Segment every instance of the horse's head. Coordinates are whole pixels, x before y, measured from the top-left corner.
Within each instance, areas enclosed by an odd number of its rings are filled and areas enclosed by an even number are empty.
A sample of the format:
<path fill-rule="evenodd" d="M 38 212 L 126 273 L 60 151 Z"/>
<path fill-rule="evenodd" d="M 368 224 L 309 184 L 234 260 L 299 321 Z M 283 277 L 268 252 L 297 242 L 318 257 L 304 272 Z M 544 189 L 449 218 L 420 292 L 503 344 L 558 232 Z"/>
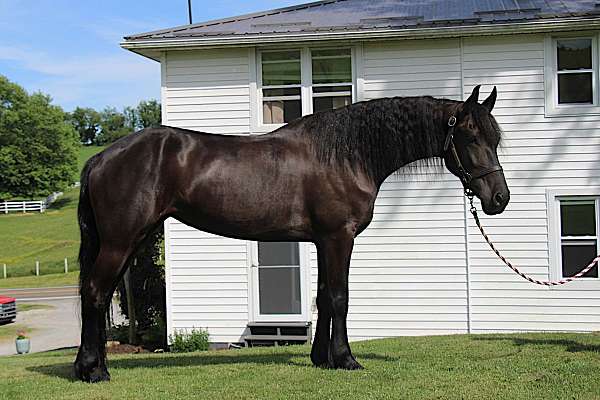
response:
<path fill-rule="evenodd" d="M 470 191 L 481 200 L 483 211 L 487 214 L 492 215 L 501 213 L 508 204 L 510 195 L 504 175 L 497 156 L 497 148 L 501 138 L 500 128 L 491 113 L 496 100 L 497 92 L 495 86 L 489 97 L 479 105 L 478 100 L 480 86 L 476 86 L 468 99 L 464 103 L 460 103 L 455 112 L 448 122 L 448 132 L 445 144 L 444 160 L 447 167 L 453 174 L 460 178 L 466 191 Z"/>

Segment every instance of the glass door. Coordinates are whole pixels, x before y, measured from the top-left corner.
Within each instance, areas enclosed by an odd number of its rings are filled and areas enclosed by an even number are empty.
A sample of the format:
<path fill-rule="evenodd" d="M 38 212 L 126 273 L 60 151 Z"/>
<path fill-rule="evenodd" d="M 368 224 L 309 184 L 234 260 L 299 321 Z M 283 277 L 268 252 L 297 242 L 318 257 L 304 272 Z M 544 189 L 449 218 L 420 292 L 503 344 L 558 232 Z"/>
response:
<path fill-rule="evenodd" d="M 306 317 L 304 288 L 305 288 L 304 268 L 305 264 L 301 245 L 296 242 L 254 242 L 252 255 L 253 306 L 254 322 L 291 322 L 304 321 Z"/>

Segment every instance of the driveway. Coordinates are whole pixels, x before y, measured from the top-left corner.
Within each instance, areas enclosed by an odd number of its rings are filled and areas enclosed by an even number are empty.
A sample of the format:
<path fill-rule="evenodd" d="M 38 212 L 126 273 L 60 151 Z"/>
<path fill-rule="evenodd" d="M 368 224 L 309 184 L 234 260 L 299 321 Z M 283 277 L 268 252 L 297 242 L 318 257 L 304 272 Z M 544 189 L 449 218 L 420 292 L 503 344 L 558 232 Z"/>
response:
<path fill-rule="evenodd" d="M 55 299 L 51 299 L 47 298 L 29 301 L 17 300 L 17 303 L 24 304 L 43 304 L 51 306 L 53 309 L 36 309 L 22 312 L 18 312 L 15 323 L 26 326 L 35 331 L 29 333 L 31 340 L 31 352 L 39 352 L 68 347 L 75 347 L 80 345 L 80 304 L 78 298 Z M 6 341 L 0 341 L 0 356 L 11 355 L 16 354 L 15 344 L 13 339 Z M 123 317 L 119 315 L 115 315 L 115 322 L 123 322 Z M 113 312 L 116 314 L 118 307 L 115 300 L 113 303 Z"/>

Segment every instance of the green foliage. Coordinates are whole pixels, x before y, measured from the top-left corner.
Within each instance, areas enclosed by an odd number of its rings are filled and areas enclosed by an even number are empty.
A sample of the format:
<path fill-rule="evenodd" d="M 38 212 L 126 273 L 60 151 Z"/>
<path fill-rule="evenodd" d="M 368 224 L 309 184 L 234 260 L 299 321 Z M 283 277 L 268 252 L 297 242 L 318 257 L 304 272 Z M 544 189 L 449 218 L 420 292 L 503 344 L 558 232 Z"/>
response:
<path fill-rule="evenodd" d="M 162 224 L 157 231 L 151 235 L 146 244 L 139 249 L 134 258 L 135 262 L 130 263 L 129 268 L 130 283 L 133 293 L 137 332 L 139 338 L 144 346 L 154 347 L 152 346 L 163 347 L 166 343 L 166 331 L 165 322 L 166 318 L 165 275 L 163 258 L 164 240 L 164 233 Z M 121 281 L 117 289 L 119 294 L 120 306 L 123 315 L 129 318 L 127 298 L 124 282 Z M 153 332 L 149 335 L 143 336 L 149 331 Z M 160 338 L 156 338 L 160 332 Z"/>
<path fill-rule="evenodd" d="M 188 332 L 175 330 L 173 335 L 169 336 L 171 343 L 170 348 L 171 352 L 178 353 L 182 353 L 208 350 L 209 344 L 209 334 L 207 330 L 195 328 Z"/>
<path fill-rule="evenodd" d="M 69 121 L 78 133 L 82 144 L 89 144 L 94 143 L 97 135 L 100 129 L 101 118 L 98 112 L 90 108 L 77 107 L 74 111 L 69 114 Z"/>
<path fill-rule="evenodd" d="M 113 325 L 108 329 L 106 334 L 107 340 L 112 341 L 117 341 L 121 343 L 128 343 L 128 338 L 129 324 L 123 323 L 124 324 Z"/>
<path fill-rule="evenodd" d="M 0 199 L 23 198 L 37 198 L 46 196 L 55 191 L 63 190 L 76 181 L 77 165 L 78 134 L 67 121 L 67 116 L 60 107 L 52 105 L 50 97 L 41 93 L 27 94 L 24 89 L 0 75 Z"/>
<path fill-rule="evenodd" d="M 119 112 L 115 107 L 106 107 L 100 114 L 100 130 L 95 139 L 95 143 L 99 145 L 103 145 L 111 143 L 132 132 L 127 126 L 126 122 L 126 118 L 124 114 Z"/>
<path fill-rule="evenodd" d="M 159 126 L 161 123 L 161 105 L 158 101 L 154 100 L 147 101 L 141 101 L 138 105 L 136 111 L 137 111 L 138 125 L 140 129 Z"/>
<path fill-rule="evenodd" d="M 161 104 L 156 100 L 143 100 L 135 107 L 125 107 L 121 113 L 115 107 L 106 107 L 103 111 L 98 112 L 90 108 L 76 108 L 73 112 L 69 114 L 69 121 L 79 134 L 81 143 L 88 145 L 90 144 L 103 145 L 109 144 L 130 133 L 146 128 L 159 126 L 161 122 Z"/>

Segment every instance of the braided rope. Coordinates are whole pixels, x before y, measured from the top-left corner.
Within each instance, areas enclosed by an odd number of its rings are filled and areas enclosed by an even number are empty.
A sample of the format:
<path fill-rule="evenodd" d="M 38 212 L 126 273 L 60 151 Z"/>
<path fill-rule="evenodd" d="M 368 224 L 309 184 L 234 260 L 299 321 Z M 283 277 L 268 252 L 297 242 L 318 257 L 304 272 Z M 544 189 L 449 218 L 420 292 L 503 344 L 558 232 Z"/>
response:
<path fill-rule="evenodd" d="M 591 270 L 596 263 L 600 263 L 600 255 L 593 259 L 590 264 L 578 273 L 576 275 L 556 281 L 542 281 L 531 278 L 512 265 L 513 264 L 500 254 L 500 253 L 495 247 L 485 232 L 481 224 L 475 207 L 473 204 L 473 197 L 467 194 L 471 204 L 470 211 L 482 235 L 490 247 L 499 258 L 511 269 L 520 276 L 530 282 L 535 284 L 547 286 L 554 286 L 566 284 L 581 277 Z"/>

